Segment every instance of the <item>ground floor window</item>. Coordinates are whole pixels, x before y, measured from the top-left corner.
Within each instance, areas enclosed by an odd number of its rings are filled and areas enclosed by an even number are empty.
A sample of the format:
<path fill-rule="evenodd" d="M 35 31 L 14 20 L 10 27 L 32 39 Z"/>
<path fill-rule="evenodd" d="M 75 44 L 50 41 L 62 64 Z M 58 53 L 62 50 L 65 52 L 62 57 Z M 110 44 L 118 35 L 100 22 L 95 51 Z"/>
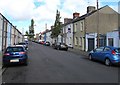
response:
<path fill-rule="evenodd" d="M 79 45 L 82 46 L 82 37 L 80 37 L 79 40 Z"/>
<path fill-rule="evenodd" d="M 78 45 L 79 41 L 78 42 L 78 37 L 76 37 L 75 40 L 75 45 Z"/>

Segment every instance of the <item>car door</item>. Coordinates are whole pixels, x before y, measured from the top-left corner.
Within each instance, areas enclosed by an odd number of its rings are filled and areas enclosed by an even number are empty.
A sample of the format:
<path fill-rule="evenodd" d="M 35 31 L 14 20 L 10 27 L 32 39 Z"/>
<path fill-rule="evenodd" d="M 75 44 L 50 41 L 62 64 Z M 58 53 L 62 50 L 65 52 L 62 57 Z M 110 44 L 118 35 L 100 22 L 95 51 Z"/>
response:
<path fill-rule="evenodd" d="M 109 47 L 105 47 L 103 51 L 102 53 L 101 51 L 101 55 L 100 60 L 103 61 L 105 60 L 105 58 L 110 56 L 111 48 Z"/>
<path fill-rule="evenodd" d="M 94 58 L 98 60 L 100 60 L 100 59 L 102 55 L 101 53 L 103 52 L 104 47 L 100 47 L 96 49 L 94 53 Z"/>

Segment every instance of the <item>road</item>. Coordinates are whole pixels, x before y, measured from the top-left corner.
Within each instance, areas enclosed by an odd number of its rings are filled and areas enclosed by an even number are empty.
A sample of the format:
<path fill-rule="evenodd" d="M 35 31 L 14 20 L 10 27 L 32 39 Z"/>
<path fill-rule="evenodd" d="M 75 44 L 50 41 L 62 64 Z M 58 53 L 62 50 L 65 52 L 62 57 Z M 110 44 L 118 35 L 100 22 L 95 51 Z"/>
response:
<path fill-rule="evenodd" d="M 56 50 L 51 47 L 49 47 L 30 42 L 29 45 L 28 56 L 29 54 L 29 62 L 28 66 L 11 66 L 6 69 L 3 75 L 2 79 L 3 79 L 2 81 L 6 83 L 117 83 L 118 81 L 118 67 L 114 66 L 109 67 L 105 65 L 95 61 L 91 61 L 86 58 L 85 56 L 79 55 L 76 54 L 69 51 L 64 51 Z"/>

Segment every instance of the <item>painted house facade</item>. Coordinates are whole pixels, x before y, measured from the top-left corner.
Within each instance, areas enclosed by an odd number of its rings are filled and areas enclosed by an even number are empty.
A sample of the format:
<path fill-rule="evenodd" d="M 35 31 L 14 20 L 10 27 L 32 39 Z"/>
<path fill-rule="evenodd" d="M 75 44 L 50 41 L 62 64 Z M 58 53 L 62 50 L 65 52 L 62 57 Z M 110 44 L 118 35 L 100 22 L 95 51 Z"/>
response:
<path fill-rule="evenodd" d="M 3 19 L 1 13 L 0 16 L 0 57 L 2 54 L 2 38 L 3 26 Z"/>
<path fill-rule="evenodd" d="M 52 41 L 51 34 L 52 33 L 51 30 L 48 30 L 46 33 L 46 41 L 50 42 L 50 45 L 52 45 Z"/>
<path fill-rule="evenodd" d="M 106 40 L 107 38 L 107 46 L 109 46 L 120 47 L 120 34 L 118 30 L 110 32 L 107 33 L 107 35 Z"/>
<path fill-rule="evenodd" d="M 77 21 L 77 19 L 73 21 L 74 30 L 73 35 L 74 39 L 73 37 L 74 41 L 73 40 L 74 43 L 74 48 L 77 49 L 84 50 L 85 46 L 84 48 L 85 38 L 85 29 L 84 31 L 85 26 L 84 23 L 85 25 L 84 17 L 80 17 L 80 19 L 79 17 Z"/>
<path fill-rule="evenodd" d="M 100 46 L 106 46 L 106 36 L 107 32 L 113 31 L 114 30 L 118 30 L 119 26 L 120 27 L 118 23 L 118 13 L 108 6 L 105 6 L 99 9 L 98 8 L 98 12 L 94 7 L 89 6 L 87 9 L 87 13 L 86 14 L 81 16 L 74 19 L 73 20 L 73 29 L 74 27 L 73 34 L 73 41 L 74 45 L 73 45 L 75 49 L 79 49 L 85 51 L 89 51 L 97 47 L 98 47 L 98 43 L 99 45 Z M 99 33 L 99 44 L 98 42 L 98 32 Z"/>
<path fill-rule="evenodd" d="M 90 15 L 86 17 L 86 33 L 94 33 L 98 35 L 99 32 L 99 46 L 104 46 L 108 45 L 106 43 L 106 36 L 107 32 L 113 31 L 114 30 L 118 30 L 119 27 L 118 22 L 118 13 L 108 6 L 105 6 L 101 8 L 96 11 L 96 10 L 88 14 Z M 89 49 L 92 48 L 96 48 L 98 45 L 98 41 L 97 43 L 98 39 L 96 42 L 96 38 L 92 38 L 88 37 L 87 40 L 89 41 L 88 46 L 89 47 L 88 50 L 86 47 L 86 51 L 89 51 L 93 49 Z M 91 44 L 93 43 L 94 45 L 92 46 Z M 86 45 L 87 47 L 87 42 Z M 98 37 L 97 35 L 96 37 Z"/>
<path fill-rule="evenodd" d="M 6 49 L 6 47 L 13 45 L 15 43 L 22 42 L 22 33 L 17 29 L 16 28 L 16 27 L 11 24 L 0 12 L 0 53 Z M 16 36 L 18 37 L 15 37 Z"/>
<path fill-rule="evenodd" d="M 64 44 L 65 43 L 71 48 L 73 48 L 73 26 L 72 21 L 69 22 L 64 24 L 64 28 L 61 30 L 65 30 L 63 32 L 64 36 L 65 36 L 63 40 L 64 40 Z"/>

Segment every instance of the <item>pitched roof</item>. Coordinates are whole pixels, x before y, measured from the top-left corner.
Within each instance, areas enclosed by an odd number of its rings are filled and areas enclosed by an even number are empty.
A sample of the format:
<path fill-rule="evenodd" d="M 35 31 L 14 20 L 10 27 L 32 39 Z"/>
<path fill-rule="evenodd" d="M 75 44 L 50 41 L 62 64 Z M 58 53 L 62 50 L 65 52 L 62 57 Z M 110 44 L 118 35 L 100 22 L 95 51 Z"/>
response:
<path fill-rule="evenodd" d="M 93 11 L 89 13 L 87 13 L 81 16 L 76 19 L 73 19 L 72 23 L 73 21 L 73 23 L 84 19 L 89 16 L 95 13 L 96 12 L 98 11 L 96 10 Z M 108 7 L 108 5 L 105 6 L 98 9 L 99 10 L 100 10 L 106 7 Z"/>

